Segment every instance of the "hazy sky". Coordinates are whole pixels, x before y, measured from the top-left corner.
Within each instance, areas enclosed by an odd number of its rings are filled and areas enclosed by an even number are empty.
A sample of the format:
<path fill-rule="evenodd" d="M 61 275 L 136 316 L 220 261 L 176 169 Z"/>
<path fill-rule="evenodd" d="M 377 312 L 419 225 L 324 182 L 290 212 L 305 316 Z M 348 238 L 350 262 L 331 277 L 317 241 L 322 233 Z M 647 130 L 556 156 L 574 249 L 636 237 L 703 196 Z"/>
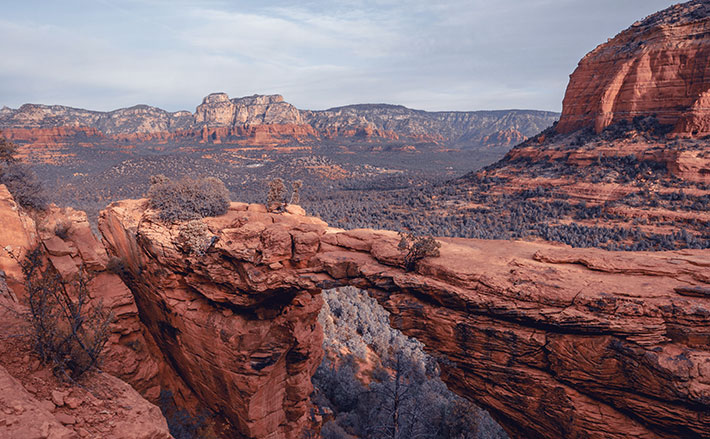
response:
<path fill-rule="evenodd" d="M 223 91 L 232 96 L 278 93 L 301 109 L 320 109 L 353 103 L 387 102 L 428 110 L 465 110 L 519 108 L 559 110 L 568 78 L 583 55 L 641 18 L 677 2 L 664 0 L 315 0 L 295 2 L 278 1 L 110 0 L 18 1 L 4 0 L 0 20 L 0 104 L 15 108 L 25 102 L 67 105 L 104 111 L 143 103 L 171 110 L 193 110 L 209 92 Z"/>

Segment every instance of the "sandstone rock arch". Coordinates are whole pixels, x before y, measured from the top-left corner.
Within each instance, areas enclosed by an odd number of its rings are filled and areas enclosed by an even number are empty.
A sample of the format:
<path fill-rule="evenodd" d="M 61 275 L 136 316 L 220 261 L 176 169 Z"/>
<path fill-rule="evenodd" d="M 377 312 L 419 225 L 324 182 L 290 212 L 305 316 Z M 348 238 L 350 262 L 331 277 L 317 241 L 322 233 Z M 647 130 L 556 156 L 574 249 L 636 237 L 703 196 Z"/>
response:
<path fill-rule="evenodd" d="M 205 256 L 190 255 L 180 244 L 178 228 L 161 225 L 140 199 L 114 203 L 101 214 L 100 226 L 109 253 L 124 261 L 141 319 L 164 359 L 163 383 L 227 416 L 245 436 L 297 438 L 307 423 L 310 377 L 321 358 L 322 335 L 316 321 L 322 288 L 348 284 L 370 291 L 391 314 L 393 326 L 422 341 L 433 354 L 444 359 L 442 378 L 454 390 L 488 409 L 514 437 L 543 438 L 617 438 L 704 437 L 710 429 L 710 252 L 686 251 L 655 253 L 617 253 L 536 243 L 453 239 L 442 240 L 441 257 L 424 260 L 413 273 L 401 269 L 396 233 L 384 231 L 331 229 L 322 221 L 298 213 L 269 214 L 261 206 L 233 203 L 227 215 L 204 220 L 216 239 Z"/>

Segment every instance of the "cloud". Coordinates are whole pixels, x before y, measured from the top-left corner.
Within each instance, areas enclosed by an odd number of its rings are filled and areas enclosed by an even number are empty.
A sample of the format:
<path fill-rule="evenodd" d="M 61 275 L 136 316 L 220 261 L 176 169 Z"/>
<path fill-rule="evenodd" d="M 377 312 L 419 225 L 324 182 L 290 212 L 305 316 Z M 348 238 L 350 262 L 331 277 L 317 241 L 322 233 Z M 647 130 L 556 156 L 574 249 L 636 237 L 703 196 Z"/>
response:
<path fill-rule="evenodd" d="M 567 78 L 582 55 L 641 17 L 671 4 L 670 0 L 499 0 L 444 0 L 437 2 L 418 0 L 306 0 L 301 2 L 269 1 L 120 0 L 93 2 L 74 0 L 58 3 L 28 0 L 7 5 L 0 23 L 0 57 L 0 105 L 17 106 L 25 102 L 57 103 L 106 110 L 143 102 L 171 110 L 193 109 L 208 92 L 225 91 L 235 96 L 257 93 L 280 93 L 300 108 L 324 108 L 352 103 L 387 102 L 431 110 L 460 110 L 514 108 L 559 109 Z"/>

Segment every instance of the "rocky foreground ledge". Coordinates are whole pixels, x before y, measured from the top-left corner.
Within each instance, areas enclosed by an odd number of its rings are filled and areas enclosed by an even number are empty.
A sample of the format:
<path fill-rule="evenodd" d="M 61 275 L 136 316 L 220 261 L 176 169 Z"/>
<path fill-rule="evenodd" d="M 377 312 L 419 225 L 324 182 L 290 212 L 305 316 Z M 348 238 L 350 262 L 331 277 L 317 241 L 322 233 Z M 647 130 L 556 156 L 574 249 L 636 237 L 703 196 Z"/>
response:
<path fill-rule="evenodd" d="M 161 224 L 143 199 L 116 202 L 101 213 L 100 226 L 106 249 L 90 234 L 84 215 L 76 211 L 55 209 L 35 225 L 7 196 L 0 196 L 0 216 L 7 225 L 0 234 L 0 245 L 20 247 L 41 242 L 51 263 L 61 272 L 69 273 L 80 264 L 91 265 L 102 280 L 93 293 L 118 311 L 105 370 L 129 383 L 151 400 L 159 387 L 171 389 L 178 400 L 189 407 L 208 407 L 228 420 L 244 436 L 254 438 L 297 438 L 313 424 L 310 409 L 311 376 L 322 357 L 322 333 L 316 319 L 321 305 L 320 289 L 348 284 L 369 290 L 392 314 L 391 325 L 422 341 L 442 365 L 443 378 L 452 389 L 488 409 L 515 438 L 704 438 L 710 430 L 710 251 L 684 251 L 649 253 L 620 253 L 528 242 L 441 239 L 441 257 L 422 259 L 414 272 L 404 271 L 396 232 L 334 229 L 318 219 L 303 215 L 296 206 L 281 214 L 267 213 L 263 206 L 233 203 L 225 216 L 204 219 L 205 253 L 190 250 L 180 226 Z M 0 259 L 12 291 L 22 294 L 10 260 Z M 66 239 L 48 233 L 60 218 L 71 222 Z"/>

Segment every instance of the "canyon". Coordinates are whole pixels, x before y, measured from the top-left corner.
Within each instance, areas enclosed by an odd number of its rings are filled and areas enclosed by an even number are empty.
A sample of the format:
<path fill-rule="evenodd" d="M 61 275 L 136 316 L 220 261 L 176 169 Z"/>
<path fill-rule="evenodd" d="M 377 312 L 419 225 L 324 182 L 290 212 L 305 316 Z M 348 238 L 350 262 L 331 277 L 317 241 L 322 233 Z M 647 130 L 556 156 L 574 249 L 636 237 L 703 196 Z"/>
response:
<path fill-rule="evenodd" d="M 27 212 L 0 184 L 0 299 L 10 307 L 21 307 L 26 298 L 18 258 L 38 245 L 48 266 L 66 280 L 82 269 L 91 272 L 91 300 L 104 302 L 115 314 L 102 368 L 117 389 L 130 401 L 111 406 L 125 415 L 149 437 L 166 437 L 165 422 L 152 404 L 167 390 L 177 404 L 194 414 L 208 412 L 236 437 L 296 439 L 317 431 L 322 419 L 311 404 L 312 377 L 323 356 L 323 335 L 317 319 L 324 289 L 347 285 L 368 291 L 390 314 L 391 326 L 420 341 L 440 365 L 442 380 L 455 392 L 485 408 L 513 438 L 621 439 L 706 438 L 710 429 L 710 165 L 707 109 L 708 1 L 695 0 L 664 10 L 635 24 L 586 56 L 570 79 L 559 123 L 547 129 L 537 123 L 555 115 L 518 112 L 427 113 L 388 105 L 357 105 L 321 111 L 301 111 L 274 95 L 231 99 L 224 93 L 208 95 L 195 112 L 170 113 L 146 105 L 105 113 L 55 106 L 26 105 L 17 110 L 0 109 L 0 126 L 5 136 L 21 144 L 23 154 L 47 153 L 43 157 L 60 160 L 70 147 L 73 155 L 120 145 L 129 156 L 138 145 L 170 149 L 179 138 L 178 149 L 243 145 L 273 148 L 305 146 L 310 142 L 339 139 L 328 147 L 348 149 L 347 139 L 374 146 L 397 140 L 397 155 L 422 150 L 421 141 L 433 148 L 518 144 L 496 163 L 425 192 L 406 192 L 402 199 L 382 197 L 382 206 L 359 192 L 352 198 L 334 197 L 339 206 L 332 217 L 350 219 L 367 209 L 372 227 L 345 229 L 290 204 L 280 213 L 268 212 L 261 203 L 232 202 L 225 215 L 200 219 L 204 249 L 197 252 L 183 234 L 183 224 L 165 224 L 144 198 L 106 196 L 97 217 L 98 239 L 85 212 L 55 205 L 44 212 Z M 13 421 L 0 425 L 0 432 L 32 430 L 32 413 L 60 438 L 79 434 L 79 426 L 61 421 L 73 408 L 50 412 L 42 394 L 18 371 L 33 357 L 15 354 L 0 361 L 1 408 Z M 407 268 L 398 233 L 385 228 L 403 228 L 435 236 L 441 246 L 437 256 L 426 257 Z M 443 238 L 441 223 L 427 220 L 446 221 L 460 215 L 459 231 L 502 234 L 506 239 Z M 323 159 L 294 162 L 333 177 L 336 166 Z M 0 337 L 0 352 L 16 353 L 17 347 Z M 87 413 L 82 428 L 99 429 Z M 11 319 L 2 318 L 2 333 L 8 333 Z M 120 437 L 115 428 L 96 437 Z M 68 226 L 66 233 L 56 233 L 58 223 Z M 510 229 L 499 228 L 509 214 Z M 322 208 L 316 198 L 307 210 Z M 410 212 L 404 222 L 394 212 Z M 235 160 L 244 150 L 228 151 Z M 526 228 L 532 218 L 542 225 Z"/>

